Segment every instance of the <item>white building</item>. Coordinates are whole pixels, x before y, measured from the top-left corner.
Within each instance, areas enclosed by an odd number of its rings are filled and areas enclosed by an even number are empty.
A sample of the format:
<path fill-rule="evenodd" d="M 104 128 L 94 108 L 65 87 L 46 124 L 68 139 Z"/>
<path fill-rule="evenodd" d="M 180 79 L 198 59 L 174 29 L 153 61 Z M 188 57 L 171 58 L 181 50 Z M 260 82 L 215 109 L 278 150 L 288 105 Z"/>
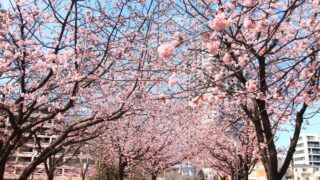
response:
<path fill-rule="evenodd" d="M 320 167 L 313 167 L 310 165 L 302 165 L 294 168 L 294 171 L 293 180 L 320 180 L 320 173 L 319 169 Z"/>
<path fill-rule="evenodd" d="M 174 168 L 178 169 L 179 174 L 182 176 L 187 176 L 192 177 L 196 175 L 196 167 L 191 164 L 191 163 L 187 161 L 188 162 L 184 162 L 180 164 L 175 165 Z"/>
<path fill-rule="evenodd" d="M 8 165 L 6 166 L 5 179 L 17 179 L 25 168 L 38 156 L 37 144 L 35 138 L 30 138 L 12 154 L 8 162 Z M 71 152 L 63 156 L 63 165 L 57 167 L 55 173 L 55 179 L 60 180 L 68 179 L 73 180 L 78 180 L 82 179 L 81 175 L 81 171 L 84 167 L 83 168 L 83 164 L 88 162 L 88 155 L 78 149 L 76 152 Z M 42 129 L 44 130 L 40 132 L 37 137 L 39 139 L 40 143 L 43 148 L 48 147 L 57 137 L 57 135 L 46 135 L 47 130 L 55 126 L 54 121 L 44 123 Z M 36 169 L 31 175 L 31 179 L 47 179 L 47 176 L 45 170 L 44 164 L 40 164 Z M 63 148 L 61 151 L 54 155 L 57 159 L 65 152 Z M 92 160 L 90 160 L 90 164 L 94 165 L 96 163 Z"/>
<path fill-rule="evenodd" d="M 297 145 L 296 150 L 293 157 L 293 163 L 294 167 L 310 165 L 313 167 L 317 167 L 320 166 L 320 135 L 310 133 L 300 136 Z"/>
<path fill-rule="evenodd" d="M 297 145 L 296 150 L 293 157 L 293 179 L 296 180 L 320 180 L 320 135 L 318 135 L 313 133 L 309 133 L 300 136 Z"/>

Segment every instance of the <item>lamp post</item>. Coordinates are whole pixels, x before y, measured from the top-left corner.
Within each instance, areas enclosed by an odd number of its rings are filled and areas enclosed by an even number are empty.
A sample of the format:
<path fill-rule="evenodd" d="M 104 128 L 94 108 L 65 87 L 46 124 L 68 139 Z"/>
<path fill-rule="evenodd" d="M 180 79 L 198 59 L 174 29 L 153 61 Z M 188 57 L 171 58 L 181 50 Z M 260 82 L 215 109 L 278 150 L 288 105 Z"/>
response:
<path fill-rule="evenodd" d="M 234 156 L 235 160 L 234 158 L 235 164 L 235 180 L 238 180 L 238 162 L 237 147 L 237 142 L 235 139 L 234 143 L 235 149 L 235 156 L 234 154 L 235 158 Z"/>
<path fill-rule="evenodd" d="M 89 166 L 89 156 L 88 158 L 89 154 L 88 156 L 89 153 L 87 149 L 86 156 L 86 162 L 84 162 L 83 167 L 83 169 L 82 180 L 85 180 L 86 178 L 86 174 L 88 170 Z"/>

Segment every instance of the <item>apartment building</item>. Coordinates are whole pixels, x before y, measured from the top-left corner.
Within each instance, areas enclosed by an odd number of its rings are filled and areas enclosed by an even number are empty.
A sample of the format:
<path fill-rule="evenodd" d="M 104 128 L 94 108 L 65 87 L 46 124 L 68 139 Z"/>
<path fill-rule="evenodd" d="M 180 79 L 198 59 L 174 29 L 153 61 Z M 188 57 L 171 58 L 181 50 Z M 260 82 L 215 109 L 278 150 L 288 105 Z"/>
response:
<path fill-rule="evenodd" d="M 310 133 L 300 136 L 297 145 L 296 150 L 293 157 L 293 163 L 294 167 L 301 166 L 309 165 L 314 166 L 320 166 L 320 135 L 311 133 Z"/>
<path fill-rule="evenodd" d="M 37 157 L 38 153 L 38 147 L 36 141 L 40 141 L 41 146 L 44 148 L 49 146 L 57 137 L 57 135 L 47 135 L 48 129 L 52 128 L 55 124 L 54 121 L 43 124 L 42 131 L 37 137 L 38 139 L 33 138 L 27 140 L 25 144 L 17 149 L 11 157 L 7 166 L 5 174 L 5 179 L 17 179 L 22 172 L 25 167 L 29 164 Z M 54 175 L 56 180 L 62 180 L 66 179 L 71 180 L 78 180 L 82 179 L 81 175 L 83 170 L 90 164 L 94 166 L 95 162 L 89 159 L 89 155 L 79 149 L 66 153 L 66 149 L 61 149 L 61 151 L 56 154 L 54 158 L 58 158 L 63 155 L 62 161 L 62 165 L 58 166 L 55 171 Z M 31 179 L 46 179 L 47 175 L 46 176 L 45 168 L 44 164 L 40 164 L 37 168 L 32 174 Z"/>
<path fill-rule="evenodd" d="M 303 135 L 299 137 L 298 143 L 293 158 L 293 179 L 296 180 L 320 180 L 320 135 L 313 133 L 309 133 Z"/>

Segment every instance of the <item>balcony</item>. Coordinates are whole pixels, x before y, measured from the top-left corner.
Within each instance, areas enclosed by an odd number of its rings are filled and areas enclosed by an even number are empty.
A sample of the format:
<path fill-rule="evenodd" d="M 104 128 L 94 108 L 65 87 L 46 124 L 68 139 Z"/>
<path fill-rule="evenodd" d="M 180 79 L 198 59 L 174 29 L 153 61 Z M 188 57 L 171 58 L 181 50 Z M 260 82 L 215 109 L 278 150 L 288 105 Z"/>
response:
<path fill-rule="evenodd" d="M 307 136 L 307 140 L 310 141 L 315 140 L 315 136 Z"/>
<path fill-rule="evenodd" d="M 309 161 L 316 162 L 320 162 L 320 158 L 314 158 Z"/>
<path fill-rule="evenodd" d="M 320 147 L 320 143 L 318 142 L 308 142 L 307 146 L 308 144 L 308 147 Z"/>
<path fill-rule="evenodd" d="M 320 155 L 320 148 L 318 151 L 318 149 L 314 149 L 316 150 L 309 151 L 309 155 L 310 154 Z"/>

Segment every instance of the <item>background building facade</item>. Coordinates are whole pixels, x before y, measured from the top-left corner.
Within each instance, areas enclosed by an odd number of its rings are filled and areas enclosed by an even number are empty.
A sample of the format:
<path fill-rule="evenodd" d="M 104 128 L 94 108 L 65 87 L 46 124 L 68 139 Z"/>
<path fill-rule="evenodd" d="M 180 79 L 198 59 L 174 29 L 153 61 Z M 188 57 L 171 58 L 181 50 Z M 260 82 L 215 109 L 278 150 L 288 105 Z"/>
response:
<path fill-rule="evenodd" d="M 298 143 L 293 158 L 293 163 L 294 167 L 298 166 L 307 165 L 316 166 L 320 166 L 320 135 L 309 133 L 310 134 L 305 134 L 299 137 Z"/>
<path fill-rule="evenodd" d="M 308 133 L 300 136 L 298 142 L 293 158 L 293 179 L 296 180 L 320 180 L 320 135 L 312 133 Z"/>

